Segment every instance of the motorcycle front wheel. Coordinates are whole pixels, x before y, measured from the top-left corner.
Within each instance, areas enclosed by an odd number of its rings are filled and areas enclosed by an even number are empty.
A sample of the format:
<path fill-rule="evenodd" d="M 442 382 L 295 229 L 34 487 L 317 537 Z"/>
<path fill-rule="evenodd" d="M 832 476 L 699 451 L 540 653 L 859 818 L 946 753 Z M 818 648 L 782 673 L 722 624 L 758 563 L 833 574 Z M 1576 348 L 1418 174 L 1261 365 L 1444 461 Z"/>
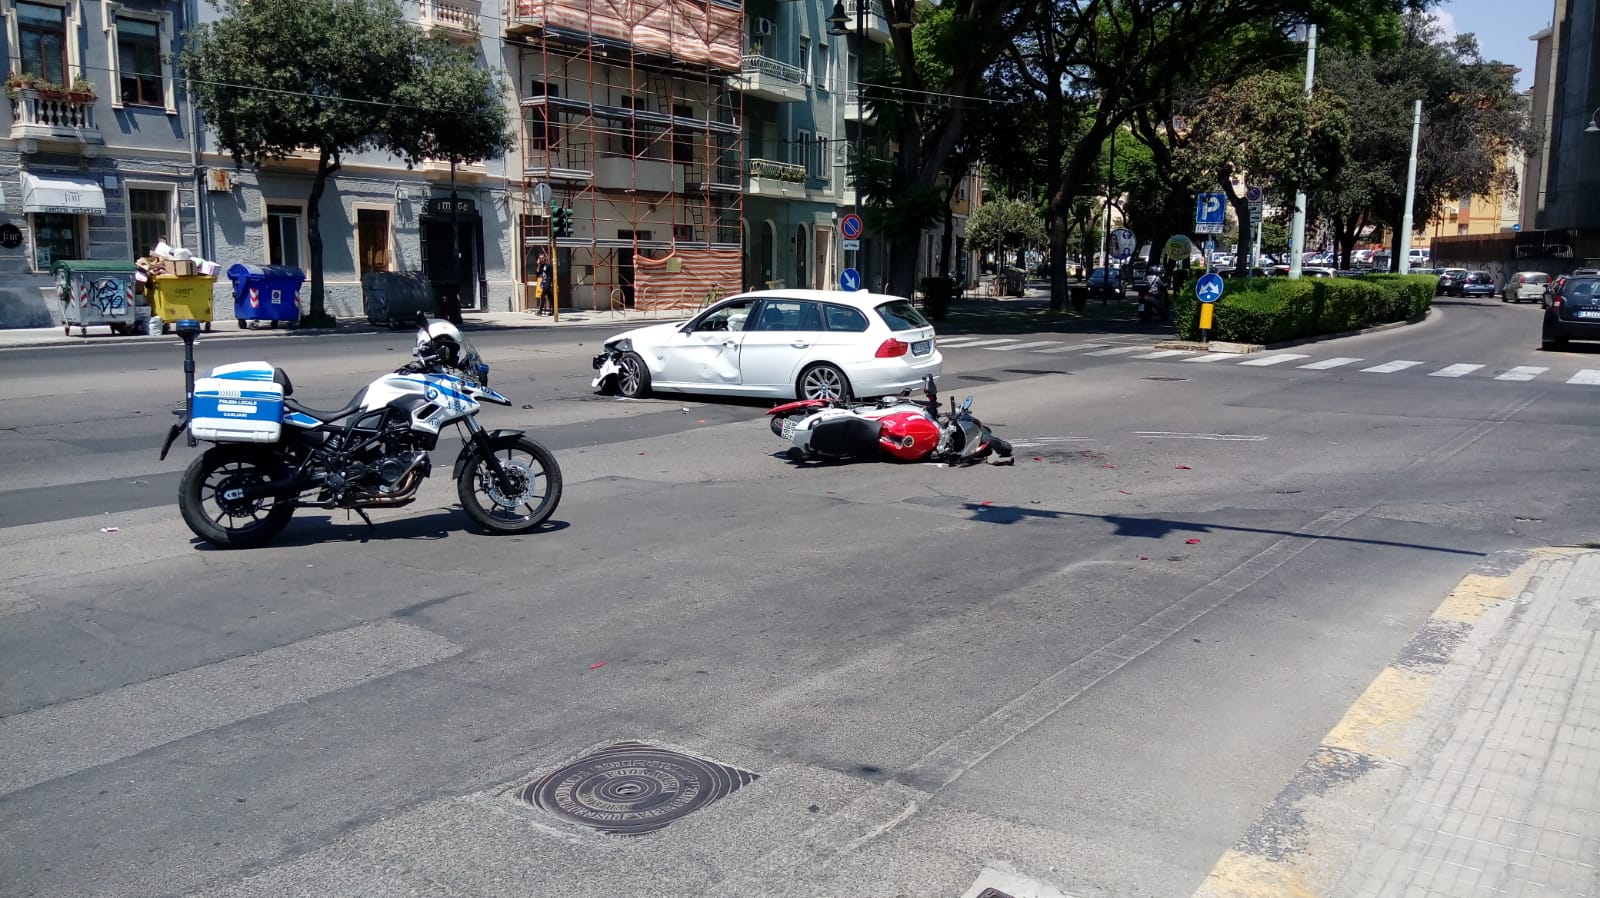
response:
<path fill-rule="evenodd" d="M 229 495 L 235 490 L 286 478 L 290 471 L 277 455 L 263 448 L 239 445 L 219 445 L 204 452 L 187 467 L 180 485 L 179 504 L 183 520 L 197 536 L 214 546 L 227 549 L 252 548 L 268 543 L 284 529 L 293 514 L 295 500 L 275 498 L 243 499 Z"/>
<path fill-rule="evenodd" d="M 556 509 L 562 494 L 562 475 L 553 453 L 535 441 L 523 438 L 497 445 L 492 450 L 508 481 L 502 489 L 481 452 L 475 448 L 457 485 L 459 501 L 473 522 L 490 533 L 514 534 L 532 531 L 544 523 Z"/>

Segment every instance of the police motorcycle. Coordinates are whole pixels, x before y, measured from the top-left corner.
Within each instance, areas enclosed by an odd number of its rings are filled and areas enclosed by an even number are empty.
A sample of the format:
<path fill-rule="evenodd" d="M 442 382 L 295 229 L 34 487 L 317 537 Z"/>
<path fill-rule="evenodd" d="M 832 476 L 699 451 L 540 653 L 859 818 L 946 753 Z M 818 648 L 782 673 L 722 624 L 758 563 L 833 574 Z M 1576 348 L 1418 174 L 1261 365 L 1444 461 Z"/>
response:
<path fill-rule="evenodd" d="M 535 530 L 552 515 L 562 496 L 562 475 L 553 453 L 518 430 L 485 430 L 476 420 L 482 401 L 510 407 L 511 401 L 488 386 L 490 368 L 456 327 L 445 321 L 427 322 L 419 329 L 411 362 L 363 387 L 342 409 L 318 410 L 296 402 L 288 373 L 263 361 L 223 364 L 196 381 L 192 346 L 201 326 L 195 321 L 179 321 L 176 329 L 185 342 L 186 400 L 160 451 L 163 460 L 180 434 L 191 448 L 203 440 L 214 444 L 187 466 L 179 490 L 179 507 L 185 523 L 201 540 L 223 549 L 266 545 L 284 529 L 297 506 L 350 510 L 372 526 L 367 509 L 401 507 L 412 503 L 431 470 L 429 453 L 436 448 L 441 428 L 455 424 L 465 441 L 452 469 L 461 505 L 475 524 L 489 533 L 516 534 Z"/>

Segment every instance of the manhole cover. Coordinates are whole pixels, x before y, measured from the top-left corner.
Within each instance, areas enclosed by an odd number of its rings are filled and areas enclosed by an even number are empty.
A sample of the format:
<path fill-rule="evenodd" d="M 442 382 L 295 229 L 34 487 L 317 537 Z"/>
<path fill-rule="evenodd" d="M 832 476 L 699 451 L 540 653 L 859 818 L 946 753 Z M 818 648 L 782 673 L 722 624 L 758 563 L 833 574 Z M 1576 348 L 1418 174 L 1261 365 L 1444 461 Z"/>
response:
<path fill-rule="evenodd" d="M 634 835 L 656 831 L 759 778 L 754 773 L 638 742 L 624 742 L 602 749 L 561 768 L 524 788 L 521 799 L 569 820 L 606 833 Z"/>

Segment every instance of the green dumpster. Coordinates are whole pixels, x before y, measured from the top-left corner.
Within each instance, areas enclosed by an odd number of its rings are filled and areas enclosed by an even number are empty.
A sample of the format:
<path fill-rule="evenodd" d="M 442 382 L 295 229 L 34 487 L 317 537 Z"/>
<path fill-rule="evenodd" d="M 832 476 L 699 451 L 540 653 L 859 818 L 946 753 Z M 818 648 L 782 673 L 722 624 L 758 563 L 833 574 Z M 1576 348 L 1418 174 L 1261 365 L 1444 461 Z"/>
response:
<path fill-rule="evenodd" d="M 143 321 L 149 317 L 147 309 L 138 305 L 135 298 L 137 269 L 133 260 L 59 260 L 52 267 L 62 308 L 62 321 L 65 333 L 69 335 L 73 326 L 79 327 L 81 335 L 86 336 L 89 325 L 107 325 L 114 334 L 144 333 Z"/>

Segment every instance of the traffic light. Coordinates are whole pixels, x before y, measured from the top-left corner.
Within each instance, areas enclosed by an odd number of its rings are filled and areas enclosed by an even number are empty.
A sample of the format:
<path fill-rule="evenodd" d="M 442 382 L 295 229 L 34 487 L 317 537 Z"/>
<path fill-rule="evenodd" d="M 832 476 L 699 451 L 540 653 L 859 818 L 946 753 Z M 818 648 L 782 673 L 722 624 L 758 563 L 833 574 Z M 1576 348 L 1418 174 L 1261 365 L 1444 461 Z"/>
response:
<path fill-rule="evenodd" d="M 554 207 L 551 212 L 551 226 L 553 236 L 560 238 L 573 236 L 572 219 L 572 209 L 564 207 Z"/>

